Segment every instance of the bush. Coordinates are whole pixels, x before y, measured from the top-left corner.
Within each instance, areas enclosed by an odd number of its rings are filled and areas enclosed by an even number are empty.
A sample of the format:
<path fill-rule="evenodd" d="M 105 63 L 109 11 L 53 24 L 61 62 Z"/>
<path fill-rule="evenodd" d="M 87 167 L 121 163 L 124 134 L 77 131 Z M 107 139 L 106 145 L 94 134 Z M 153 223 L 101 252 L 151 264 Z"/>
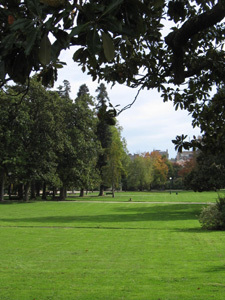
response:
<path fill-rule="evenodd" d="M 221 226 L 221 213 L 218 209 L 215 203 L 213 205 L 206 207 L 203 208 L 199 218 L 199 222 L 200 222 L 203 229 L 207 229 L 212 230 L 219 229 Z"/>
<path fill-rule="evenodd" d="M 216 203 L 216 204 L 203 208 L 201 213 L 200 216 L 199 220 L 202 226 L 202 228 L 206 229 L 215 230 L 225 230 L 225 198 L 219 198 Z"/>
<path fill-rule="evenodd" d="M 201 223 L 202 228 L 210 230 L 225 230 L 225 198 L 219 198 L 216 203 L 207 207 L 203 208 L 199 218 L 199 222 Z"/>

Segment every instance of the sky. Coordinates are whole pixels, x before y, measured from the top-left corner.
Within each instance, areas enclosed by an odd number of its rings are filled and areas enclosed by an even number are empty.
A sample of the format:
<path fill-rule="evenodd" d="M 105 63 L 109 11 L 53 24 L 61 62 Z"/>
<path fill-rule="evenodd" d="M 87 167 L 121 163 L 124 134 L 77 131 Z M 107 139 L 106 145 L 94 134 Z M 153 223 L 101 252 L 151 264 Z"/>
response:
<path fill-rule="evenodd" d="M 170 159 L 176 157 L 176 153 L 172 139 L 175 139 L 177 135 L 187 134 L 190 139 L 195 135 L 200 135 L 200 130 L 197 128 L 193 129 L 191 124 L 192 118 L 186 111 L 182 110 L 175 111 L 172 102 L 164 103 L 157 90 L 142 90 L 132 107 L 122 112 L 117 118 L 119 125 L 123 128 L 122 133 L 122 137 L 124 137 L 127 143 L 127 149 L 132 154 L 137 153 L 150 152 L 154 150 L 168 151 Z M 97 96 L 96 89 L 100 84 L 97 80 L 93 82 L 91 77 L 83 73 L 78 65 L 73 62 L 72 57 L 74 51 L 67 50 L 62 52 L 60 59 L 68 64 L 63 69 L 59 69 L 58 79 L 55 85 L 55 88 L 62 84 L 63 80 L 69 80 L 71 87 L 71 98 L 75 99 L 80 86 L 83 84 L 87 85 L 92 96 Z M 104 84 L 106 85 L 108 94 L 110 101 L 114 106 L 119 104 L 121 108 L 133 102 L 138 90 L 130 88 L 124 85 L 116 84 L 112 89 L 110 85 Z"/>

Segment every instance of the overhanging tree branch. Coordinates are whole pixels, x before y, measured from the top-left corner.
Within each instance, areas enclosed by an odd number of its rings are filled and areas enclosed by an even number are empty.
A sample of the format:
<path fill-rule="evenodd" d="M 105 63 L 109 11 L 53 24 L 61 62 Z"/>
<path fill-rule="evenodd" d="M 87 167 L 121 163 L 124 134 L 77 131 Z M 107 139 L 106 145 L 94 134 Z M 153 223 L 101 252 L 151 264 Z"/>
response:
<path fill-rule="evenodd" d="M 181 28 L 174 31 L 169 34 L 165 37 L 165 41 L 168 46 L 172 48 L 173 54 L 173 58 L 174 80 L 175 84 L 180 84 L 185 80 L 184 65 L 183 61 L 184 53 L 184 47 L 188 41 L 190 39 L 198 33 L 208 28 L 209 28 L 222 21 L 225 16 L 225 4 L 220 1 L 210 10 L 200 15 L 194 17 L 185 22 Z"/>

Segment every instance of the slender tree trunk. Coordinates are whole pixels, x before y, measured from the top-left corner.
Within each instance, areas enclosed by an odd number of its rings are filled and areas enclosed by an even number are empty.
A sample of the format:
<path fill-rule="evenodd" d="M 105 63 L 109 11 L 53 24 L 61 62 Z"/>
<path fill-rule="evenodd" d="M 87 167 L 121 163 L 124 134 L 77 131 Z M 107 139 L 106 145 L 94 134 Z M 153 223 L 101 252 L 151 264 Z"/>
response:
<path fill-rule="evenodd" d="M 101 184 L 100 187 L 99 196 L 104 196 L 104 185 Z"/>
<path fill-rule="evenodd" d="M 23 200 L 24 189 L 24 185 L 23 184 L 19 184 L 18 191 L 18 198 L 21 200 Z"/>
<path fill-rule="evenodd" d="M 31 199 L 36 199 L 36 193 L 35 182 L 36 181 L 32 180 L 31 185 Z"/>
<path fill-rule="evenodd" d="M 29 201 L 30 195 L 30 182 L 28 182 L 25 184 L 24 195 L 24 201 L 27 202 Z"/>
<path fill-rule="evenodd" d="M 114 180 L 112 183 L 112 196 L 114 199 L 115 195 L 115 189 Z"/>
<path fill-rule="evenodd" d="M 53 192 L 52 197 L 53 201 L 55 199 L 57 194 L 57 190 L 56 187 L 53 187 L 52 193 Z"/>
<path fill-rule="evenodd" d="M 9 200 L 13 199 L 12 198 L 12 187 L 11 182 L 8 186 L 8 190 Z"/>
<path fill-rule="evenodd" d="M 39 197 L 40 197 L 40 192 L 41 186 L 39 181 L 37 182 L 36 182 L 35 186 L 36 192 L 36 196 Z"/>
<path fill-rule="evenodd" d="M 78 196 L 83 197 L 84 197 L 84 188 L 81 188 L 80 191 L 80 195 Z"/>
<path fill-rule="evenodd" d="M 0 168 L 0 201 L 3 201 L 4 199 L 4 191 L 5 179 L 5 175 L 4 168 Z"/>
<path fill-rule="evenodd" d="M 43 185 L 42 200 L 46 200 L 47 199 L 46 192 L 46 182 L 44 182 Z"/>

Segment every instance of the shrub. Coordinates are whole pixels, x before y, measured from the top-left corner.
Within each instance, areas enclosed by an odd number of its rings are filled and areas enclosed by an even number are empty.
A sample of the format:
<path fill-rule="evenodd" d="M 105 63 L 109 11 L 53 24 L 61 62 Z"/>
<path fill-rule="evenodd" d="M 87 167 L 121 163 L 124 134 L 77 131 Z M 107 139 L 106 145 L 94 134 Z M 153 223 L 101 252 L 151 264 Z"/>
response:
<path fill-rule="evenodd" d="M 215 204 L 203 208 L 199 218 L 199 222 L 201 223 L 202 228 L 210 230 L 225 230 L 225 198 L 219 198 Z"/>

